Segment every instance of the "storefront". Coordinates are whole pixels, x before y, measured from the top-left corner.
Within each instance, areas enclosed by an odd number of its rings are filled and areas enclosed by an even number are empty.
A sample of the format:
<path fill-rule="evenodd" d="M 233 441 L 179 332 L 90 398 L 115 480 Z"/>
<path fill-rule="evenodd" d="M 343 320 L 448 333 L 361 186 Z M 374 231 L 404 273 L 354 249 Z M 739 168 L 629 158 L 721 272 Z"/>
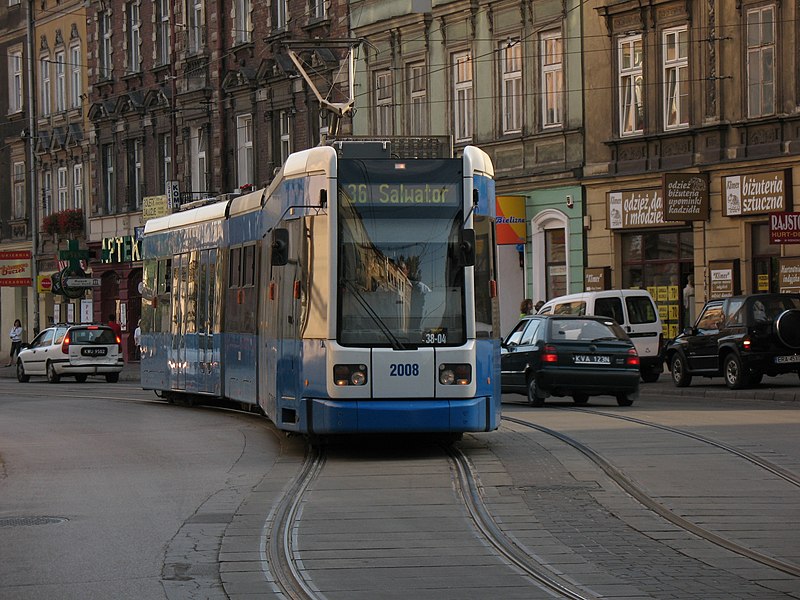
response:
<path fill-rule="evenodd" d="M 126 361 L 138 360 L 133 334 L 141 315 L 141 286 L 142 278 L 141 241 L 134 236 L 105 237 L 100 244 L 94 244 L 94 249 L 101 260 L 99 264 L 93 265 L 92 276 L 101 279 L 101 286 L 94 288 L 93 307 L 95 322 L 107 323 L 112 314 L 123 330 L 123 351 Z"/>

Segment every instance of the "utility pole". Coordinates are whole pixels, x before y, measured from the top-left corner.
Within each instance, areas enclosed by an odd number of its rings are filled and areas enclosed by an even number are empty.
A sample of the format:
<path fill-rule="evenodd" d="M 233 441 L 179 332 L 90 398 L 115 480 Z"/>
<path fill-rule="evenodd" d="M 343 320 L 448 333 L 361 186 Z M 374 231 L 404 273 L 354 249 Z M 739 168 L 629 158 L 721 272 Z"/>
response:
<path fill-rule="evenodd" d="M 28 176 L 27 180 L 30 203 L 30 212 L 29 221 L 31 230 L 32 250 L 31 254 L 32 258 L 33 324 L 34 332 L 39 332 L 40 326 L 37 254 L 38 256 L 38 224 L 37 193 L 34 146 L 37 137 L 35 104 L 33 56 L 34 52 L 34 0 L 28 0 L 26 53 L 27 57 L 27 102 L 28 124 L 27 146 Z"/>

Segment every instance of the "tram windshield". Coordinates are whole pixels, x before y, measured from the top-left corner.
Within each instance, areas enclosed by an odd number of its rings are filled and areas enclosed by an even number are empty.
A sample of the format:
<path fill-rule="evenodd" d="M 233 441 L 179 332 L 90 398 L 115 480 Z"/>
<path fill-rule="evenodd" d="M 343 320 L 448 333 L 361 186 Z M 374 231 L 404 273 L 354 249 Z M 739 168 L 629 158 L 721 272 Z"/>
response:
<path fill-rule="evenodd" d="M 462 167 L 460 160 L 366 160 L 344 159 L 339 161 L 338 212 L 338 340 L 342 345 L 387 346 L 399 349 L 426 346 L 460 345 L 465 342 L 465 319 L 464 266 L 460 260 L 459 246 L 463 221 Z"/>

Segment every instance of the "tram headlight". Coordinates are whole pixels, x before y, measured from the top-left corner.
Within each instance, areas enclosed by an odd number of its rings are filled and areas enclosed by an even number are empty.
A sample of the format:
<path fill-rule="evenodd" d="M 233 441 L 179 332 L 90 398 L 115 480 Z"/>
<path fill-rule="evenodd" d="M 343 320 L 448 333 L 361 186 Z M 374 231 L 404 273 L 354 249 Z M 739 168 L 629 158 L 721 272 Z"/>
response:
<path fill-rule="evenodd" d="M 443 385 L 469 385 L 472 380 L 472 368 L 470 364 L 443 364 L 439 366 L 439 382 Z"/>
<path fill-rule="evenodd" d="M 336 364 L 333 369 L 334 382 L 336 386 L 361 386 L 367 384 L 367 367 L 363 364 Z"/>

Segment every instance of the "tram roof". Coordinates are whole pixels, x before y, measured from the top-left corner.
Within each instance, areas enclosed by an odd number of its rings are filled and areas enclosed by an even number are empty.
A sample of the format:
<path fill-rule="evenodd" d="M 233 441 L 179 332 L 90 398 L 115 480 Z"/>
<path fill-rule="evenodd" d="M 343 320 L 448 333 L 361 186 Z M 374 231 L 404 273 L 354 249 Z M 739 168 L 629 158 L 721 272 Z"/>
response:
<path fill-rule="evenodd" d="M 148 220 L 145 225 L 145 235 L 156 232 L 183 227 L 201 222 L 224 219 L 230 200 L 223 201 L 185 211 L 180 212 L 165 216 Z"/>

